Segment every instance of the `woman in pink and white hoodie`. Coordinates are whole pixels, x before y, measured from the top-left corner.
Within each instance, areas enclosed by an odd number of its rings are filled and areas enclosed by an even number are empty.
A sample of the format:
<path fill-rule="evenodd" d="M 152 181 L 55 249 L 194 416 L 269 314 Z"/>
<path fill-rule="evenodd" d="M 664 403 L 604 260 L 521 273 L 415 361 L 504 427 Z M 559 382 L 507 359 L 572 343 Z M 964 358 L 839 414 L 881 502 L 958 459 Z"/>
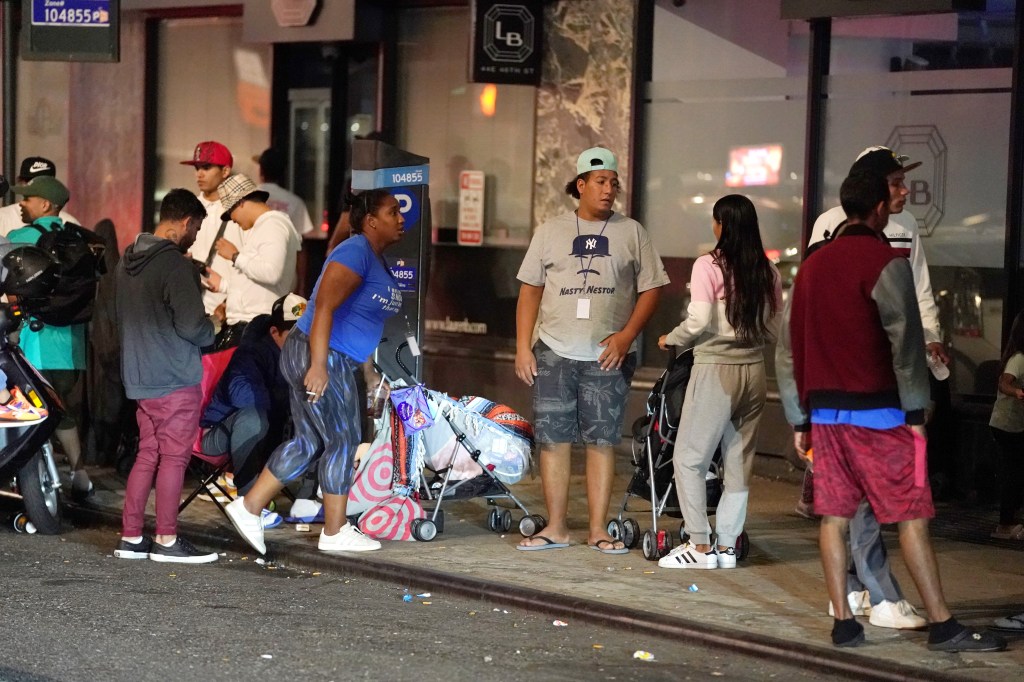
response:
<path fill-rule="evenodd" d="M 766 376 L 762 349 L 775 340 L 782 311 L 781 281 L 777 270 L 765 255 L 755 208 L 747 196 L 727 195 L 714 204 L 712 229 L 717 240 L 715 249 L 695 260 L 690 281 L 691 300 L 683 323 L 659 339 L 659 347 L 694 348 L 694 365 L 686 392 L 674 454 L 674 470 L 677 491 L 689 539 L 660 560 L 659 566 L 669 568 L 732 568 L 736 566 L 735 542 L 743 531 L 758 423 L 766 400 Z M 724 491 L 717 508 L 715 545 L 707 513 L 706 476 L 717 446 L 722 445 Z"/>

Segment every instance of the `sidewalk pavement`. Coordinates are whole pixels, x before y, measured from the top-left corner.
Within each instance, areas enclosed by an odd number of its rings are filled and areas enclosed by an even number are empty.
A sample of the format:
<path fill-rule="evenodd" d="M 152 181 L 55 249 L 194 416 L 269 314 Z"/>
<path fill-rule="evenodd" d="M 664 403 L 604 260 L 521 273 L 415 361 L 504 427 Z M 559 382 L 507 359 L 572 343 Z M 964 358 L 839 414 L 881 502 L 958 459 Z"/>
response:
<path fill-rule="evenodd" d="M 876 628 L 863 619 L 869 644 L 850 650 L 836 650 L 829 642 L 832 619 L 827 614 L 827 600 L 817 546 L 817 524 L 797 516 L 793 510 L 800 491 L 796 476 L 757 476 L 752 486 L 747 525 L 751 546 L 749 557 L 734 570 L 669 570 L 645 560 L 639 548 L 626 555 L 603 555 L 586 546 L 584 480 L 581 471 L 573 473 L 571 519 L 575 521 L 573 545 L 566 549 L 531 552 L 516 551 L 518 510 L 510 533 L 497 534 L 487 530 L 488 504 L 481 498 L 445 503 L 445 530 L 431 542 L 385 542 L 382 551 L 353 555 L 320 553 L 316 548 L 320 525 L 301 533 L 288 523 L 266 532 L 267 561 L 315 570 L 363 574 L 442 594 L 446 591 L 482 597 L 517 607 L 543 610 L 562 620 L 591 619 L 669 636 L 692 637 L 762 655 L 804 661 L 809 666 L 827 665 L 834 672 L 874 679 L 953 679 L 996 680 L 1024 679 L 1024 638 L 1011 639 L 1008 651 L 994 654 L 941 654 L 926 650 L 927 633 Z M 994 619 L 1024 611 L 1024 544 L 987 539 L 996 518 L 994 511 L 940 507 L 932 535 L 947 599 L 954 614 L 964 623 L 984 628 Z M 212 502 L 196 500 L 181 515 L 181 533 L 196 543 L 225 552 L 225 558 L 256 558 Z M 119 530 L 124 482 L 112 469 L 90 469 L 97 493 L 88 505 L 69 509 L 70 521 L 99 522 Z M 923 613 L 922 603 L 901 558 L 894 529 L 884 531 L 893 569 L 909 599 Z M 532 513 L 545 514 L 539 478 L 527 477 L 511 489 Z M 617 513 L 632 469 L 628 454 L 620 454 L 610 513 Z M 642 529 L 651 527 L 649 505 L 634 499 L 630 506 Z M 679 519 L 663 518 L 661 527 L 678 534 Z M 287 513 L 289 502 L 282 496 L 278 502 Z M 111 532 L 111 552 L 118 536 Z"/>

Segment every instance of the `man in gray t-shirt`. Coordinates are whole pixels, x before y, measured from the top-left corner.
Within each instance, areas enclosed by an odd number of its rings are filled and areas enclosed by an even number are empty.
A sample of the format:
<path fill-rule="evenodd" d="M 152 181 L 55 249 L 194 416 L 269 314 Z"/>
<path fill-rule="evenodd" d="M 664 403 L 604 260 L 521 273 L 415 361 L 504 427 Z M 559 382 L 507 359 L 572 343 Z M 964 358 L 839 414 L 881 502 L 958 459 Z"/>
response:
<path fill-rule="evenodd" d="M 570 540 L 566 520 L 568 503 L 571 445 L 575 442 L 586 443 L 589 516 L 588 545 L 605 553 L 626 553 L 624 545 L 607 534 L 606 518 L 614 473 L 613 446 L 619 442 L 630 382 L 636 365 L 636 338 L 656 309 L 661 287 L 670 281 L 645 229 L 636 221 L 614 213 L 612 206 L 619 190 L 617 160 L 609 150 L 597 146 L 582 153 L 577 162 L 577 177 L 566 185 L 566 192 L 580 201 L 578 209 L 549 220 L 537 229 L 517 276 L 522 283 L 517 308 L 516 376 L 534 388 L 534 416 L 543 488 L 550 521 L 544 530 L 522 541 L 518 549 L 528 551 L 567 547 Z"/>

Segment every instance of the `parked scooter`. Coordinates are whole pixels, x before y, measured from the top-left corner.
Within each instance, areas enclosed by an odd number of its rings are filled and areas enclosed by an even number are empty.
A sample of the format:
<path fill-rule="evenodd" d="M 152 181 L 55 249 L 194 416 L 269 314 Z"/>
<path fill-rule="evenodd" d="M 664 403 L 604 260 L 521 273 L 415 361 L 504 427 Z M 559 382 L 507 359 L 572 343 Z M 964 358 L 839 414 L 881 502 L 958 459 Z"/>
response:
<path fill-rule="evenodd" d="M 49 441 L 64 413 L 64 406 L 53 388 L 27 360 L 21 350 L 10 338 L 22 325 L 23 313 L 15 302 L 0 303 L 0 367 L 7 376 L 7 388 L 17 387 L 22 395 L 33 407 L 47 410 L 48 417 L 24 426 L 9 426 L 0 429 L 0 495 L 22 499 L 28 519 L 40 534 L 57 534 L 61 526 L 61 486 L 52 448 Z M 57 260 L 37 247 L 2 244 L 0 248 L 0 293 L 15 296 L 36 296 L 49 294 L 57 284 Z M 7 182 L 0 175 L 0 187 L 6 188 Z"/>

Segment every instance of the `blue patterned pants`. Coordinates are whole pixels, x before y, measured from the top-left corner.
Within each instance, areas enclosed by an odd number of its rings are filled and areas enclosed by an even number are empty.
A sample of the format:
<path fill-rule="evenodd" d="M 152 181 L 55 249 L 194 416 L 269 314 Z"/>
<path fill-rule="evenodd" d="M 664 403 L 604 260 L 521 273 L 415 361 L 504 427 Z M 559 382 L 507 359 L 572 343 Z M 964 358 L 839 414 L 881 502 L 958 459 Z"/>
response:
<path fill-rule="evenodd" d="M 310 366 L 309 337 L 296 327 L 292 329 L 283 347 L 280 360 L 281 371 L 289 386 L 289 398 L 294 428 L 294 437 L 278 446 L 272 454 L 267 466 L 277 479 L 286 484 L 303 475 L 311 465 L 318 462 L 320 484 L 325 494 L 347 495 L 351 484 L 354 455 L 361 436 L 360 410 L 365 398 L 358 394 L 353 372 L 358 366 L 350 357 L 330 349 L 328 356 L 328 383 L 322 396 L 314 403 L 308 402 L 304 380 Z"/>

